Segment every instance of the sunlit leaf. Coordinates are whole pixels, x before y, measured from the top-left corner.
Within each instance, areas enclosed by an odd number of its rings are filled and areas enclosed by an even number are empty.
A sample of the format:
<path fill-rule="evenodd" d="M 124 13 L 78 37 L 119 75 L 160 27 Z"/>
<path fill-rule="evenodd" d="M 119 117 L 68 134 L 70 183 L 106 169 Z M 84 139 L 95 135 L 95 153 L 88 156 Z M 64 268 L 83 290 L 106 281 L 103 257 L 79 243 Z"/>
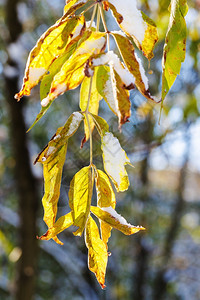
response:
<path fill-rule="evenodd" d="M 82 43 L 80 45 L 73 54 L 65 63 L 62 67 L 60 71 L 55 75 L 51 85 L 50 91 L 47 97 L 41 101 L 42 106 L 48 106 L 49 102 L 53 100 L 61 94 L 68 90 L 76 88 L 83 80 L 85 76 L 84 69 L 85 71 L 85 66 L 89 58 L 90 58 L 94 55 L 99 54 L 105 47 L 106 40 L 105 37 L 105 33 L 95 32 L 91 32 L 90 37 Z"/>
<path fill-rule="evenodd" d="M 79 17 L 74 17 L 69 19 L 61 20 L 57 22 L 51 27 L 41 36 L 36 45 L 32 50 L 29 55 L 26 67 L 24 79 L 22 88 L 20 92 L 14 97 L 19 100 L 25 95 L 30 95 L 31 89 L 38 84 L 41 79 L 48 70 L 52 62 L 60 55 L 64 52 L 67 45 L 73 38 L 71 35 L 76 25 L 79 20 Z"/>
<path fill-rule="evenodd" d="M 152 20 L 139 10 L 137 9 L 137 5 L 136 0 L 124 0 L 123 2 L 114 0 L 109 0 L 108 2 L 111 10 L 117 22 L 120 27 L 128 36 L 132 37 L 135 43 L 138 47 L 149 60 L 153 57 L 153 50 L 154 46 L 158 39 L 157 31 L 155 23 Z"/>
<path fill-rule="evenodd" d="M 89 92 L 90 84 L 91 79 L 92 81 L 92 87 L 89 102 L 89 107 L 88 111 L 93 114 L 98 115 L 99 106 L 99 102 L 102 98 L 102 97 L 98 92 L 97 88 L 96 87 L 97 78 L 98 66 L 95 70 L 93 75 L 92 78 L 86 77 L 84 79 L 81 86 L 80 95 L 80 101 L 79 105 L 81 110 L 84 111 L 86 110 L 88 101 Z M 84 120 L 85 134 L 86 142 L 89 138 L 89 130 L 87 122 L 87 120 Z M 93 130 L 95 125 L 93 121 L 91 116 L 89 115 L 90 128 L 92 132 Z"/>
<path fill-rule="evenodd" d="M 102 118 L 96 115 L 92 114 L 91 115 L 94 121 L 98 131 L 100 132 L 98 133 L 102 136 L 107 132 L 109 131 L 109 127 L 106 121 Z"/>
<path fill-rule="evenodd" d="M 75 174 L 70 184 L 69 197 L 69 204 L 72 211 L 73 221 L 74 225 L 80 228 L 73 234 L 81 236 L 85 227 L 88 217 L 90 210 L 91 200 L 93 188 L 93 181 L 92 170 L 90 166 L 82 168 L 79 172 Z"/>
<path fill-rule="evenodd" d="M 71 212 L 67 214 L 63 216 L 62 216 L 54 223 L 53 227 L 49 228 L 47 232 L 38 239 L 43 240 L 48 240 L 53 239 L 59 244 L 63 245 L 64 244 L 57 239 L 57 235 L 69 227 L 73 225 L 73 221 L 72 214 Z"/>
<path fill-rule="evenodd" d="M 70 117 L 64 126 L 58 129 L 56 133 L 52 138 L 48 144 L 44 149 L 38 156 L 35 161 L 35 163 L 40 161 L 43 165 L 43 169 L 45 185 L 45 193 L 42 200 L 43 205 L 44 209 L 44 220 L 48 227 L 48 228 L 52 228 L 55 222 L 56 217 L 57 213 L 57 204 L 59 199 L 62 174 L 63 167 L 65 160 L 67 148 L 67 144 L 68 138 L 74 134 L 78 128 L 83 118 L 82 114 L 75 112 Z"/>
<path fill-rule="evenodd" d="M 119 33 L 113 32 L 112 34 L 115 39 L 115 40 L 120 52 L 126 66 L 131 74 L 134 76 L 135 80 L 135 84 L 136 86 L 143 96 L 150 100 L 155 101 L 153 97 L 151 96 L 149 91 L 148 80 L 145 74 L 145 72 L 141 62 L 135 52 L 134 47 L 130 40 L 126 37 Z"/>
<path fill-rule="evenodd" d="M 145 230 L 145 228 L 141 226 L 134 226 L 130 224 L 120 215 L 111 207 L 106 207 L 102 208 L 91 206 L 91 212 L 97 217 L 108 224 L 112 227 L 119 230 L 120 231 L 126 235 L 129 235 L 134 234 L 141 230 Z"/>
<path fill-rule="evenodd" d="M 163 64 L 162 87 L 162 99 L 163 101 L 172 86 L 178 74 L 180 74 L 181 64 L 185 59 L 186 43 L 186 23 L 184 17 L 188 11 L 187 4 L 185 0 L 172 0 L 170 7 L 170 17 L 167 35 L 166 36 L 164 48 L 162 66 Z"/>
<path fill-rule="evenodd" d="M 99 69 L 97 77 L 98 77 L 98 81 L 97 88 L 99 92 L 107 103 L 112 111 L 114 112 L 114 114 L 118 116 L 119 120 L 119 126 L 120 126 L 126 122 L 129 118 L 131 113 L 130 109 L 131 105 L 129 98 L 129 92 L 126 88 L 126 87 L 121 78 L 118 74 L 114 69 L 113 66 L 108 67 L 106 66 L 100 66 Z"/>
<path fill-rule="evenodd" d="M 105 243 L 100 239 L 99 232 L 98 228 L 95 222 L 92 218 L 91 216 L 90 216 L 87 222 L 87 224 L 85 234 L 85 242 L 88 249 L 88 266 L 90 270 L 91 271 L 95 274 L 98 281 L 102 288 L 105 288 L 105 276 L 108 258 L 108 255 Z"/>
<path fill-rule="evenodd" d="M 95 174 L 95 178 L 97 195 L 98 206 L 101 208 L 104 207 L 110 207 L 115 208 L 116 202 L 115 195 L 112 187 L 108 177 L 104 172 L 100 170 L 96 170 Z M 106 223 L 102 221 L 100 221 L 101 231 L 101 236 L 106 245 L 111 234 L 112 227 Z"/>

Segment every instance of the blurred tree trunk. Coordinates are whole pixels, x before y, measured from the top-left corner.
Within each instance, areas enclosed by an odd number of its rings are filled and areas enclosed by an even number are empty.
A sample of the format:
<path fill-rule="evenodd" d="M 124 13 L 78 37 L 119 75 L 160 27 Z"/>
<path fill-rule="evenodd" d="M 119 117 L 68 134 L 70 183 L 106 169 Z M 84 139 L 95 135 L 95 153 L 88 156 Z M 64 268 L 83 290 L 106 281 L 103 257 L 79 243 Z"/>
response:
<path fill-rule="evenodd" d="M 136 269 L 135 274 L 133 285 L 134 286 L 133 291 L 132 298 L 135 300 L 145 300 L 145 285 L 147 281 L 146 274 L 148 268 L 149 262 L 149 257 L 150 255 L 149 250 L 145 244 L 144 241 L 145 238 L 141 235 L 137 235 L 137 255 L 135 261 L 136 261 L 135 265 Z M 141 201 L 145 206 L 148 201 L 148 189 L 149 181 L 148 177 L 149 163 L 149 157 L 151 149 L 150 145 L 154 138 L 153 135 L 153 130 L 154 126 L 153 117 L 151 113 L 150 113 L 147 119 L 144 123 L 142 127 L 142 140 L 146 148 L 146 152 L 145 157 L 141 163 L 140 170 L 140 179 L 142 186 L 142 190 L 139 197 Z M 141 219 L 141 223 L 146 228 L 146 217 L 145 212 Z"/>
<path fill-rule="evenodd" d="M 15 160 L 15 176 L 19 202 L 20 225 L 19 234 L 19 242 L 22 253 L 17 265 L 17 274 L 15 292 L 15 299 L 20 300 L 29 300 L 33 299 L 36 264 L 38 247 L 36 237 L 36 218 L 38 203 L 38 198 L 36 188 L 35 180 L 31 170 L 29 153 L 27 147 L 27 141 L 25 124 L 23 114 L 24 102 L 17 103 L 14 99 L 14 96 L 18 89 L 18 79 L 17 72 L 7 72 L 10 70 L 17 70 L 17 64 L 12 57 L 8 57 L 8 62 L 4 72 L 5 84 L 5 98 L 6 96 L 10 123 L 10 135 L 13 151 L 13 156 Z M 22 32 L 22 26 L 18 19 L 17 7 L 19 0 L 7 0 L 6 3 L 5 17 L 10 39 L 6 42 L 8 47 L 11 43 L 15 43 Z"/>
<path fill-rule="evenodd" d="M 163 250 L 161 256 L 163 257 L 162 261 L 162 265 L 158 271 L 155 277 L 154 284 L 154 291 L 153 289 L 154 295 L 153 300 L 160 300 L 164 299 L 167 292 L 167 281 L 165 276 L 168 266 L 169 261 L 171 260 L 173 247 L 176 241 L 180 225 L 181 218 L 185 207 L 184 193 L 186 182 L 186 178 L 187 168 L 189 156 L 190 141 L 189 130 L 190 124 L 187 124 L 187 127 L 185 131 L 185 141 L 187 141 L 187 146 L 185 152 L 184 160 L 182 168 L 180 169 L 179 178 L 179 185 L 177 191 L 177 200 L 175 204 L 171 219 L 171 223 L 168 229 L 164 243 Z"/>

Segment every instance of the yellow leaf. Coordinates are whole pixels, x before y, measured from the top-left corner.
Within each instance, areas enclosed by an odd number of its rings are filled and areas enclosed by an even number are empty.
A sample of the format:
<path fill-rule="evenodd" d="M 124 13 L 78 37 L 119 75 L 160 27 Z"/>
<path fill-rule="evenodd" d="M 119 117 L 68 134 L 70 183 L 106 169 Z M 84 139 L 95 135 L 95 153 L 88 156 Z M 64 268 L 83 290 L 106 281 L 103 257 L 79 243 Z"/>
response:
<path fill-rule="evenodd" d="M 83 115 L 81 113 L 75 112 L 69 118 L 65 125 L 57 130 L 56 134 L 52 138 L 48 144 L 44 149 L 38 156 L 34 162 L 40 162 L 43 164 L 43 168 L 45 185 L 45 193 L 42 200 L 43 205 L 44 209 L 44 220 L 48 227 L 48 228 L 52 228 L 54 224 L 56 218 L 57 210 L 57 204 L 59 199 L 62 174 L 62 171 L 65 160 L 67 148 L 67 143 L 69 138 L 75 133 L 83 119 Z"/>
<path fill-rule="evenodd" d="M 88 249 L 88 266 L 90 270 L 91 271 L 95 274 L 98 281 L 102 288 L 105 288 L 105 276 L 108 258 L 108 255 L 105 243 L 100 239 L 99 232 L 98 228 L 95 222 L 92 218 L 91 216 L 90 216 L 87 222 L 85 234 L 85 242 Z"/>
<path fill-rule="evenodd" d="M 52 227 L 55 221 L 57 213 L 57 204 L 59 199 L 60 193 L 60 189 L 62 174 L 63 167 L 65 160 L 67 149 L 67 142 L 59 151 L 54 157 L 47 161 L 49 163 L 43 162 L 43 168 L 45 192 L 43 197 L 42 202 L 44 209 L 44 216 L 43 220 L 50 229 Z"/>
<path fill-rule="evenodd" d="M 100 170 L 96 170 L 95 174 L 95 178 L 97 195 L 98 205 L 100 208 L 103 207 L 110 207 L 115 208 L 116 202 L 115 195 L 108 177 L 104 172 Z M 106 245 L 111 234 L 112 227 L 106 223 L 102 221 L 100 221 L 101 231 L 101 236 Z"/>
<path fill-rule="evenodd" d="M 60 233 L 69 227 L 73 225 L 73 221 L 72 214 L 71 212 L 67 214 L 63 216 L 62 216 L 54 223 L 53 227 L 49 228 L 47 232 L 38 239 L 43 240 L 47 240 L 54 239 L 57 243 L 62 245 L 63 243 L 56 239 L 58 234 Z"/>
<path fill-rule="evenodd" d="M 93 74 L 92 78 L 86 77 L 84 79 L 81 86 L 80 95 L 80 101 L 79 105 L 81 110 L 84 111 L 86 110 L 88 101 L 89 92 L 90 84 L 91 79 L 92 81 L 92 86 L 91 93 L 89 101 L 89 112 L 94 114 L 97 115 L 98 115 L 99 106 L 99 102 L 102 98 L 102 97 L 98 92 L 96 87 L 96 83 L 97 77 L 96 77 L 98 70 L 98 68 L 95 68 L 94 75 Z M 84 120 L 84 123 L 86 142 L 89 138 L 89 130 L 88 125 L 86 120 Z M 95 125 L 93 121 L 91 116 L 89 116 L 90 128 L 92 132 L 93 130 Z"/>
<path fill-rule="evenodd" d="M 94 215 L 114 228 L 117 229 L 126 235 L 129 235 L 134 234 L 141 230 L 145 230 L 145 228 L 141 226 L 134 226 L 130 224 L 120 215 L 111 207 L 106 207 L 102 208 L 91 206 L 91 211 Z"/>
<path fill-rule="evenodd" d="M 72 211 L 73 220 L 74 226 L 75 226 L 79 227 L 77 231 L 73 234 L 81 236 L 86 224 L 90 210 L 91 201 L 93 189 L 93 181 L 92 170 L 90 166 L 82 168 L 79 172 L 78 171 L 75 175 L 72 180 L 70 184 L 69 197 L 69 204 Z"/>
<path fill-rule="evenodd" d="M 109 176 L 112 180 L 118 192 L 119 191 L 123 191 L 127 190 L 129 185 L 129 181 L 127 173 L 124 166 L 131 163 L 127 156 L 125 152 L 121 147 L 119 142 L 117 138 L 113 136 L 113 134 L 109 132 L 106 132 L 102 137 L 101 148 L 103 152 L 103 158 L 104 168 Z"/>
<path fill-rule="evenodd" d="M 41 36 L 36 45 L 32 50 L 29 55 L 26 67 L 25 74 L 21 91 L 14 97 L 19 100 L 25 95 L 30 95 L 31 89 L 38 84 L 41 79 L 48 70 L 52 62 L 60 55 L 64 52 L 67 45 L 73 38 L 71 35 L 78 22 L 81 19 L 76 16 L 69 19 L 60 20 L 51 27 Z M 83 16 L 81 18 L 85 23 Z"/>
<path fill-rule="evenodd" d="M 41 101 L 42 106 L 47 106 L 50 102 L 63 93 L 68 90 L 76 88 L 83 80 L 85 76 L 84 72 L 85 66 L 87 62 L 92 56 L 100 53 L 104 49 L 106 42 L 105 33 L 97 32 L 91 32 L 88 38 L 83 42 L 80 45 L 69 59 L 65 63 L 62 67 L 60 71 L 55 75 L 51 85 L 51 89 L 47 97 Z"/>
<path fill-rule="evenodd" d="M 134 76 L 135 80 L 135 84 L 138 89 L 144 97 L 155 102 L 154 98 L 150 95 L 148 84 L 148 80 L 145 74 L 145 72 L 140 60 L 137 56 L 133 45 L 130 40 L 126 37 L 118 33 L 114 32 L 112 34 L 115 39 L 117 45 L 125 64 L 131 74 Z"/>

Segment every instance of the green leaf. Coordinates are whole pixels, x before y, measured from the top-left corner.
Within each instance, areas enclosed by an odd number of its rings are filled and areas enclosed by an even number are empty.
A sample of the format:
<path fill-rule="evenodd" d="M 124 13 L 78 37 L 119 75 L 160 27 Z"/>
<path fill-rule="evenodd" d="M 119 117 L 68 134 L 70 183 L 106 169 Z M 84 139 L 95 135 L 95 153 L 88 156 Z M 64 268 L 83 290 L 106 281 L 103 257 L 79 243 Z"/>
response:
<path fill-rule="evenodd" d="M 99 232 L 98 228 L 95 222 L 92 218 L 91 216 L 90 216 L 87 222 L 86 230 L 85 235 L 85 242 L 88 249 L 88 266 L 90 270 L 90 271 L 94 272 L 98 281 L 102 288 L 105 288 L 105 276 L 108 258 L 108 255 L 106 246 L 104 242 L 100 239 Z"/>
<path fill-rule="evenodd" d="M 92 78 L 88 77 L 85 77 L 81 85 L 80 96 L 80 101 L 79 105 L 81 110 L 84 111 L 86 110 L 88 101 L 90 85 L 90 81 L 92 80 L 92 87 L 89 102 L 89 112 L 93 114 L 98 115 L 99 106 L 99 102 L 102 98 L 102 97 L 98 92 L 97 87 L 96 89 L 97 78 L 98 66 L 94 71 L 94 76 L 93 74 Z M 89 139 L 89 130 L 87 122 L 87 120 L 84 120 L 85 135 L 86 141 Z M 92 132 L 93 130 L 95 125 L 91 116 L 89 116 L 90 128 Z"/>
<path fill-rule="evenodd" d="M 86 224 L 90 210 L 91 201 L 93 188 L 93 185 L 92 170 L 90 166 L 82 168 L 79 172 L 75 174 L 70 184 L 69 197 L 69 204 L 72 211 L 73 222 L 75 226 L 79 227 L 77 231 L 73 234 L 81 236 Z"/>
<path fill-rule="evenodd" d="M 55 222 L 56 217 L 57 213 L 57 204 L 59 199 L 62 174 L 64 164 L 67 150 L 67 146 L 68 138 L 72 136 L 75 133 L 83 119 L 83 115 L 81 113 L 75 112 L 70 117 L 64 126 L 58 129 L 56 133 L 52 138 L 48 144 L 44 149 L 38 156 L 35 161 L 35 163 L 40 161 L 43 165 L 43 169 L 45 185 L 45 192 L 42 201 L 44 209 L 44 220 L 48 227 L 48 228 L 52 228 Z"/>
<path fill-rule="evenodd" d="M 173 84 L 178 74 L 180 74 L 181 64 L 185 59 L 186 43 L 186 23 L 184 17 L 187 12 L 187 6 L 186 1 L 182 0 L 172 0 L 171 3 L 170 14 L 170 18 L 168 27 L 168 31 L 166 36 L 163 54 L 163 58 L 162 65 L 163 63 L 162 86 L 162 101 L 163 101 Z"/>
<path fill-rule="evenodd" d="M 107 208 L 109 207 L 102 208 L 91 206 L 91 211 L 95 216 L 99 218 L 106 223 L 112 227 L 120 231 L 126 235 L 131 235 L 136 233 L 141 230 L 145 230 L 145 228 L 141 226 L 134 226 L 130 224 L 120 215 L 111 207 Z"/>
<path fill-rule="evenodd" d="M 76 16 L 69 19 L 62 20 L 62 18 L 51 27 L 41 36 L 36 45 L 32 50 L 29 55 L 26 67 L 23 83 L 22 89 L 19 93 L 15 95 L 15 98 L 19 100 L 25 95 L 30 95 L 31 89 L 38 84 L 44 75 L 48 70 L 52 62 L 59 56 L 64 53 L 67 45 L 74 37 L 70 35 L 78 23 L 79 17 Z"/>
<path fill-rule="evenodd" d="M 58 240 L 57 235 L 74 224 L 73 223 L 72 213 L 71 212 L 67 214 L 63 216 L 62 216 L 54 223 L 53 227 L 49 228 L 47 232 L 38 239 L 43 240 L 47 240 L 54 239 L 58 244 L 63 245 L 63 243 Z"/>
<path fill-rule="evenodd" d="M 102 118 L 96 115 L 92 114 L 90 114 L 92 117 L 94 121 L 98 131 L 101 136 L 102 136 L 107 132 L 109 131 L 109 127 L 106 121 Z"/>

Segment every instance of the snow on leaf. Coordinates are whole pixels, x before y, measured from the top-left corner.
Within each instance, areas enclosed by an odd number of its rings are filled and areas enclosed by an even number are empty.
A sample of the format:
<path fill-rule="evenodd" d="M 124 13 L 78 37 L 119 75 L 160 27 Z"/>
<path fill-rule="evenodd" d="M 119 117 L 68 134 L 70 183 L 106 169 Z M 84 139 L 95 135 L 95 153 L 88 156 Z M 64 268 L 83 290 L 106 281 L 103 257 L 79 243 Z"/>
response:
<path fill-rule="evenodd" d="M 185 59 L 186 43 L 186 23 L 184 17 L 187 13 L 187 4 L 185 0 L 172 0 L 170 8 L 170 17 L 167 34 L 166 36 L 164 48 L 162 64 L 163 68 L 162 81 L 162 99 L 163 101 L 172 86 L 178 74 L 180 74 L 181 64 Z"/>
<path fill-rule="evenodd" d="M 52 101 L 61 94 L 68 90 L 76 88 L 83 80 L 85 76 L 84 70 L 87 62 L 92 56 L 100 53 L 104 49 L 106 41 L 105 37 L 105 33 L 95 32 L 91 32 L 86 40 L 83 41 L 76 50 L 71 56 L 64 64 L 61 69 L 54 77 L 52 82 L 50 91 L 47 97 L 42 100 L 42 104 L 47 106 L 51 100 Z"/>
<path fill-rule="evenodd" d="M 108 177 L 104 172 L 100 170 L 96 170 L 95 174 L 95 178 L 97 195 L 98 206 L 101 208 L 104 207 L 110 207 L 115 208 L 116 202 L 115 195 L 112 187 Z M 103 241 L 104 241 L 106 245 L 111 234 L 112 227 L 106 223 L 102 221 L 100 221 L 101 235 Z"/>
<path fill-rule="evenodd" d="M 88 249 L 88 266 L 90 270 L 91 271 L 95 274 L 98 281 L 102 288 L 105 288 L 105 276 L 108 258 L 108 255 L 106 246 L 104 242 L 100 239 L 98 227 L 92 217 L 90 216 L 87 222 L 85 233 L 85 242 Z"/>
<path fill-rule="evenodd" d="M 75 174 L 70 184 L 69 195 L 69 205 L 72 211 L 73 222 L 74 226 L 78 226 L 78 230 L 73 234 L 80 236 L 81 236 L 86 224 L 90 210 L 91 201 L 93 186 L 92 170 L 90 166 L 82 168 L 79 172 Z"/>
<path fill-rule="evenodd" d="M 56 239 L 57 235 L 69 227 L 73 225 L 73 221 L 72 214 L 71 212 L 67 214 L 63 216 L 62 216 L 54 223 L 53 227 L 49 228 L 47 232 L 40 237 L 38 238 L 41 240 L 47 240 L 54 239 L 57 243 L 62 245 L 63 243 Z"/>
<path fill-rule="evenodd" d="M 78 112 L 74 112 L 69 118 L 65 125 L 57 130 L 56 134 L 52 138 L 48 144 L 44 149 L 38 156 L 34 162 L 42 162 L 43 166 L 44 179 L 45 183 L 44 185 L 45 191 L 42 201 L 44 209 L 44 220 L 48 227 L 48 228 L 52 228 L 55 222 L 57 211 L 57 204 L 59 199 L 60 193 L 60 188 L 63 168 L 65 160 L 67 150 L 67 146 L 68 138 L 74 134 L 79 127 L 80 123 L 83 119 L 83 115 Z"/>
<path fill-rule="evenodd" d="M 145 73 L 144 69 L 140 60 L 135 52 L 134 47 L 130 40 L 126 37 L 125 37 L 121 34 L 122 33 L 112 32 L 113 37 L 114 37 L 119 50 L 126 66 L 130 73 L 134 76 L 135 80 L 135 84 L 136 86 L 143 96 L 147 97 L 146 98 L 155 102 L 155 100 L 150 94 L 148 84 L 148 80 L 145 74 Z"/>
<path fill-rule="evenodd" d="M 59 128 L 58 129 L 56 133 L 52 138 L 48 144 L 41 152 L 38 156 L 35 161 L 35 163 L 40 162 L 47 162 L 51 161 L 52 157 L 58 155 L 59 152 L 61 148 L 62 147 L 66 144 L 68 140 L 77 130 L 80 125 L 80 124 L 84 117 L 83 116 L 80 112 L 74 112 L 68 119 L 64 126 Z"/>
<path fill-rule="evenodd" d="M 92 78 L 85 77 L 82 83 L 80 93 L 80 101 L 79 105 L 81 110 L 84 111 L 85 111 L 87 107 L 89 92 L 90 82 L 92 79 L 92 88 L 90 97 L 89 102 L 89 112 L 93 114 L 98 115 L 99 106 L 99 102 L 102 98 L 102 97 L 98 92 L 97 88 L 96 87 L 97 76 L 98 68 L 95 68 L 94 74 Z M 84 120 L 85 135 L 86 141 L 89 139 L 89 130 L 88 125 L 86 120 Z M 92 132 L 93 130 L 95 125 L 93 121 L 91 116 L 89 115 L 90 128 Z"/>
<path fill-rule="evenodd" d="M 36 86 L 43 76 L 48 70 L 52 62 L 60 55 L 64 52 L 67 44 L 71 39 L 69 34 L 73 31 L 80 17 L 74 17 L 69 19 L 61 20 L 57 22 L 51 27 L 41 36 L 36 45 L 32 50 L 29 55 L 24 76 L 22 89 L 19 93 L 15 95 L 15 98 L 19 100 L 25 95 L 30 95 L 31 89 Z"/>
<path fill-rule="evenodd" d="M 131 164 L 125 152 L 121 147 L 119 142 L 117 138 L 113 136 L 113 134 L 109 132 L 106 132 L 102 137 L 101 148 L 103 152 L 103 158 L 104 168 L 109 176 L 112 180 L 116 187 L 117 191 L 123 191 L 127 190 L 129 185 L 129 181 L 127 173 L 124 166 L 127 164 Z"/>
<path fill-rule="evenodd" d="M 137 5 L 136 0 L 126 0 L 122 1 L 114 0 L 109 0 L 108 2 L 111 10 L 119 25 L 122 30 L 129 36 L 131 36 L 138 47 L 149 60 L 153 57 L 153 50 L 154 46 L 158 39 L 156 26 L 152 20 L 139 10 L 137 9 Z"/>
<path fill-rule="evenodd" d="M 108 224 L 112 227 L 120 231 L 126 235 L 129 235 L 134 234 L 141 230 L 145 230 L 145 228 L 141 226 L 134 226 L 130 224 L 119 214 L 111 207 L 104 207 L 102 208 L 91 206 L 91 211 L 95 216 L 99 218 L 103 221 Z"/>

